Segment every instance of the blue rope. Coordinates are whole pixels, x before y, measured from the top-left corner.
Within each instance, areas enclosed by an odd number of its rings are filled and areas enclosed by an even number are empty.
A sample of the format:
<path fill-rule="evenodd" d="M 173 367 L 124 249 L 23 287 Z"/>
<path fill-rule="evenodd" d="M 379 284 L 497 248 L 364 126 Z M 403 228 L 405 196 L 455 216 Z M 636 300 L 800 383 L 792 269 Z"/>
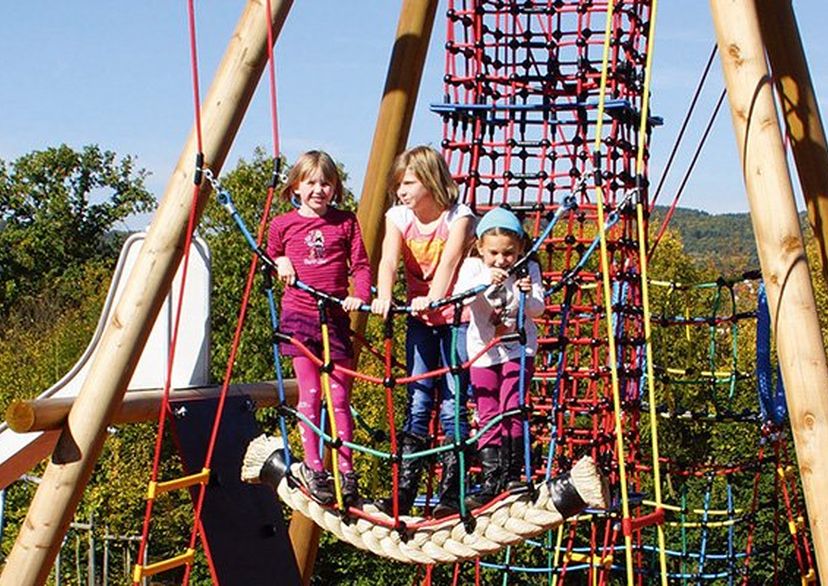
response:
<path fill-rule="evenodd" d="M 777 383 L 774 392 L 771 359 L 771 327 L 767 296 L 764 281 L 759 286 L 757 304 L 757 325 L 756 348 L 757 365 L 756 370 L 757 388 L 762 417 L 764 421 L 771 421 L 777 425 L 781 425 L 787 417 L 787 408 L 783 381 L 777 365 Z"/>

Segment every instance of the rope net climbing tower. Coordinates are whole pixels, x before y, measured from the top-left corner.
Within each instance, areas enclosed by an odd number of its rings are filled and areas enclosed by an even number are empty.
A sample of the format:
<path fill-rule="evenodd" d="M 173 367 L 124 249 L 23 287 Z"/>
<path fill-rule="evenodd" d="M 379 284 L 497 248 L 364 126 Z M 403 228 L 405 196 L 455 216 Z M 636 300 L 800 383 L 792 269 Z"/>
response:
<path fill-rule="evenodd" d="M 567 197 L 575 200 L 578 209 L 568 215 L 561 230 L 553 230 L 540 250 L 545 280 L 561 285 L 548 299 L 530 400 L 535 448 L 549 465 L 535 471 L 542 477 L 560 468 L 567 469 L 575 456 L 588 452 L 609 474 L 615 488 L 626 471 L 628 487 L 641 486 L 640 407 L 643 340 L 638 243 L 631 197 L 637 186 L 636 157 L 638 147 L 646 148 L 646 137 L 639 136 L 650 2 L 618 2 L 613 8 L 606 2 L 512 2 L 476 0 L 451 2 L 447 14 L 445 101 L 434 108 L 444 119 L 443 150 L 468 202 L 479 214 L 494 205 L 508 204 L 523 215 L 538 234 Z M 627 513 L 623 531 L 614 515 L 597 514 L 570 530 L 565 550 L 570 561 L 586 560 L 589 574 L 605 574 L 616 556 L 625 557 L 616 544 L 624 538 L 640 543 L 642 521 L 634 524 Z M 607 260 L 612 284 L 613 324 L 617 346 L 616 373 L 612 373 L 602 277 L 596 257 L 581 265 L 602 229 L 599 223 L 602 213 L 617 213 L 615 225 L 605 231 Z M 646 198 L 646 150 L 639 191 Z M 616 441 L 616 425 L 621 424 L 623 443 Z M 603 61 L 607 62 L 606 78 L 602 79 Z M 616 420 L 615 403 L 622 407 Z"/>
<path fill-rule="evenodd" d="M 646 344 L 646 263 L 639 240 L 647 227 L 649 137 L 659 120 L 646 114 L 649 25 L 655 9 L 652 1 L 556 1 L 450 0 L 446 16 L 444 99 L 431 107 L 444 121 L 442 148 L 465 200 L 479 215 L 496 205 L 509 205 L 544 240 L 539 250 L 547 291 L 547 311 L 540 323 L 539 350 L 524 412 L 531 421 L 532 465 L 537 480 L 569 468 L 577 457 L 587 453 L 609 474 L 614 502 L 608 511 L 590 511 L 547 536 L 483 561 L 482 567 L 505 573 L 545 573 L 552 583 L 656 583 L 677 580 L 699 583 L 726 579 L 731 583 L 749 583 L 750 569 L 770 562 L 765 555 L 773 551 L 770 573 L 778 578 L 788 562 L 804 583 L 815 581 L 807 533 L 790 470 L 789 433 L 783 423 L 757 411 L 755 365 L 738 364 L 737 340 L 740 327 L 756 338 L 755 310 L 737 309 L 734 283 L 713 282 L 714 298 L 681 307 L 681 315 L 701 310 L 702 318 L 676 320 L 663 314 L 651 322 L 669 331 L 656 339 L 668 348 L 678 340 L 698 350 L 684 366 L 649 365 Z M 734 447 L 739 456 L 702 450 L 683 451 L 680 458 L 660 457 L 654 432 L 659 420 L 667 421 L 665 445 L 678 451 L 687 438 L 709 448 L 714 436 Z M 676 412 L 677 397 L 704 410 Z M 572 204 L 554 229 L 546 231 L 555 213 Z M 655 394 L 648 395 L 648 366 L 655 368 Z M 675 284 L 668 293 L 656 292 L 658 300 L 675 300 Z M 659 496 L 662 482 L 669 488 L 664 504 Z M 660 351 L 656 360 L 672 360 L 670 351 Z M 600 255 L 596 247 L 602 233 L 605 240 Z M 679 334 L 668 326 L 678 324 L 686 330 Z M 688 461 L 688 454 L 704 457 L 704 461 Z"/>

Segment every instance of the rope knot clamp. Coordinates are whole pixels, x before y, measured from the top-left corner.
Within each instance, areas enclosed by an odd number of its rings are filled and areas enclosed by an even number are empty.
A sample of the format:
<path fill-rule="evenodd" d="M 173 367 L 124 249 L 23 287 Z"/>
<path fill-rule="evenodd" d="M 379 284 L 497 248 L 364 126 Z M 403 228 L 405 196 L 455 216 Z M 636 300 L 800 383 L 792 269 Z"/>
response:
<path fill-rule="evenodd" d="M 452 375 L 458 375 L 462 373 L 465 370 L 462 365 L 453 365 L 449 367 L 449 370 Z"/>
<path fill-rule="evenodd" d="M 398 452 L 391 454 L 390 455 L 390 462 L 393 464 L 401 464 L 403 461 L 402 453 L 398 451 Z"/>
<path fill-rule="evenodd" d="M 397 385 L 396 384 L 396 378 L 392 375 L 388 375 L 390 376 L 385 377 L 382 382 L 383 386 L 387 388 L 392 388 Z"/>
<path fill-rule="evenodd" d="M 335 367 L 333 362 L 331 361 L 327 361 L 329 362 L 324 363 L 319 367 L 320 373 L 325 373 L 330 374 L 334 371 Z"/>
<path fill-rule="evenodd" d="M 330 440 L 326 443 L 333 449 L 334 449 L 338 450 L 343 447 L 343 442 L 341 438 L 337 437 L 336 439 Z"/>

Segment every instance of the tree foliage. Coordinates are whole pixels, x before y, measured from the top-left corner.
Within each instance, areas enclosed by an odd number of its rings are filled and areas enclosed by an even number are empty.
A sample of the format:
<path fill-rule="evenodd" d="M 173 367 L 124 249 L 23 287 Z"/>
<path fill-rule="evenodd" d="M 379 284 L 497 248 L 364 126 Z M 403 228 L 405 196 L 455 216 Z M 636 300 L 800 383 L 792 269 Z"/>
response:
<path fill-rule="evenodd" d="M 51 281 L 92 261 L 111 262 L 121 243 L 111 233 L 118 223 L 133 214 L 149 211 L 154 206 L 154 197 L 144 188 L 145 170 L 135 168 L 135 160 L 129 156 L 119 159 L 112 151 L 104 151 L 95 145 L 84 146 L 79 152 L 63 145 L 27 154 L 10 163 L 0 160 L 0 297 L 0 312 L 7 313 L 10 305 L 22 296 L 38 293 Z"/>

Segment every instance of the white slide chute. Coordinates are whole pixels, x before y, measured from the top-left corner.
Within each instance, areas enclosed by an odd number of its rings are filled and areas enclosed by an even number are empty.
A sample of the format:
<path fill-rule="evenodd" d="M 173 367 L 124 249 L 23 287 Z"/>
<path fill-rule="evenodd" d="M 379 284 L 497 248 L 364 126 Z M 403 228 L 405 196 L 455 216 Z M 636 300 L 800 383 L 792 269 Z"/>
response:
<path fill-rule="evenodd" d="M 210 347 L 210 257 L 208 247 L 202 239 L 196 237 L 191 245 L 182 310 L 170 387 L 176 389 L 206 386 L 209 381 Z M 145 233 L 137 233 L 128 237 L 122 248 L 96 330 L 87 348 L 70 371 L 37 398 L 67 398 L 76 396 L 87 375 L 103 332 L 116 306 L 145 238 Z M 183 261 L 157 318 L 127 390 L 133 392 L 164 387 L 174 323 L 182 277 Z M 51 453 L 60 431 L 16 433 L 4 422 L 0 424 L 0 489 L 5 488 Z"/>

